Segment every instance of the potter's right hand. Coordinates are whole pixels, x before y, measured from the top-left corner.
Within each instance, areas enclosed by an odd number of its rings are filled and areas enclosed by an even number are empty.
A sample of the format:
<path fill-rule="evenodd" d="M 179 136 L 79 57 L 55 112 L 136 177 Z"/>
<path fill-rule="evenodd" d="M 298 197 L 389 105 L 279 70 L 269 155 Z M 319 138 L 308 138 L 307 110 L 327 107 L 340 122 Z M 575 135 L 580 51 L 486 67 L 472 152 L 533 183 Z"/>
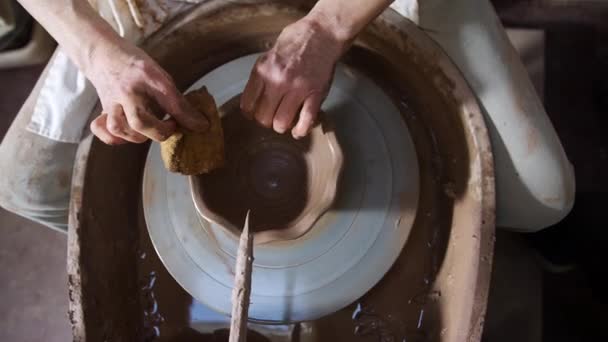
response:
<path fill-rule="evenodd" d="M 204 115 L 193 109 L 178 90 L 169 75 L 150 57 L 143 51 L 121 38 L 87 1 L 59 0 L 18 0 L 22 5 L 40 22 L 59 44 L 63 50 L 92 83 L 96 89 L 103 108 L 103 113 L 92 122 L 91 129 L 94 134 L 107 144 L 120 144 L 128 142 L 141 143 L 149 138 L 158 141 L 166 140 L 174 131 L 177 124 L 194 131 L 201 131 L 207 128 L 208 122 Z M 165 114 L 169 114 L 170 120 L 160 120 Z"/>
<path fill-rule="evenodd" d="M 149 138 L 155 141 L 164 141 L 174 132 L 177 124 L 194 131 L 204 131 L 209 124 L 205 116 L 194 109 L 186 100 L 176 87 L 171 77 L 150 57 L 142 50 L 122 40 L 119 44 L 100 47 L 95 50 L 91 57 L 91 67 L 85 73 L 96 89 L 104 111 L 90 124 L 91 131 L 101 140 L 107 144 L 114 145 L 128 142 L 141 143 Z M 170 119 L 160 120 L 165 114 L 169 114 Z"/>

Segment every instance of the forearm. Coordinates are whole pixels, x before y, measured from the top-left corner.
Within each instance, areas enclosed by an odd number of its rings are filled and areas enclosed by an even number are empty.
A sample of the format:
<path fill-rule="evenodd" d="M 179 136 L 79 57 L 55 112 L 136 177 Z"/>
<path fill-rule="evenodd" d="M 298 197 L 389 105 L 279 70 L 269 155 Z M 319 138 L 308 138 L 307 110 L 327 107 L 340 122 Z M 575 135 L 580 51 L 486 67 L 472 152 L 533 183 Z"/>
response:
<path fill-rule="evenodd" d="M 393 2 L 393 0 L 320 0 L 309 13 L 309 17 L 318 22 L 332 32 L 336 39 L 348 45 L 362 30 Z"/>
<path fill-rule="evenodd" d="M 27 11 L 49 32 L 75 64 L 86 74 L 90 70 L 95 51 L 102 49 L 113 49 L 122 44 L 122 40 L 107 22 L 103 20 L 91 6 L 87 0 L 18 0 Z"/>

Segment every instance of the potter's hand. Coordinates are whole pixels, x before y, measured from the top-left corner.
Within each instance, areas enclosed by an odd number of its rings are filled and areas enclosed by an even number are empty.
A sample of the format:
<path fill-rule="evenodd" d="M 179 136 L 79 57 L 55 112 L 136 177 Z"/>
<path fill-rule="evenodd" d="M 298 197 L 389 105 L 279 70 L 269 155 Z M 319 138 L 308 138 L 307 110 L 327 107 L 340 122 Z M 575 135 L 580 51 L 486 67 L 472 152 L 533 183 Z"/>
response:
<path fill-rule="evenodd" d="M 34 16 L 57 41 L 63 50 L 95 86 L 101 101 L 104 113 L 94 120 L 91 126 L 92 132 L 107 144 L 118 144 L 128 142 L 142 142 L 150 138 L 158 141 L 166 139 L 174 130 L 176 123 L 195 131 L 204 130 L 208 124 L 204 116 L 192 109 L 176 88 L 168 74 L 155 62 L 141 50 L 122 39 L 107 22 L 102 19 L 87 1 L 59 0 L 18 0 Z M 168 121 L 163 121 L 158 118 L 167 112 L 172 118 Z"/>
<path fill-rule="evenodd" d="M 343 51 L 344 43 L 338 41 L 336 37 L 319 23 L 309 18 L 304 18 L 285 28 L 279 36 L 273 48 L 258 59 L 254 67 L 241 99 L 241 108 L 249 117 L 253 118 L 265 127 L 273 127 L 276 132 L 283 133 L 292 127 L 292 135 L 297 138 L 305 136 L 314 123 L 322 102 L 328 93 L 331 83 L 335 66 Z"/>
<path fill-rule="evenodd" d="M 92 56 L 92 68 L 87 72 L 87 76 L 96 88 L 104 111 L 91 124 L 91 131 L 101 140 L 107 144 L 120 144 L 128 142 L 141 143 L 149 138 L 156 141 L 164 141 L 173 133 L 176 127 L 176 122 L 185 127 L 195 131 L 201 131 L 207 128 L 208 122 L 204 115 L 192 108 L 174 84 L 170 76 L 153 60 L 140 49 L 125 42 L 119 46 L 114 46 L 99 50 Z M 167 113 L 172 117 L 164 121 L 159 119 Z"/>
<path fill-rule="evenodd" d="M 272 49 L 259 58 L 253 69 L 241 99 L 241 108 L 246 115 L 253 118 L 265 127 L 271 127 L 281 134 L 293 127 L 291 133 L 296 139 L 305 136 L 313 125 L 322 103 L 329 91 L 336 63 L 349 46 L 356 35 L 374 18 L 390 4 L 390 0 L 320 0 L 306 17 L 286 27 L 281 33 Z"/>

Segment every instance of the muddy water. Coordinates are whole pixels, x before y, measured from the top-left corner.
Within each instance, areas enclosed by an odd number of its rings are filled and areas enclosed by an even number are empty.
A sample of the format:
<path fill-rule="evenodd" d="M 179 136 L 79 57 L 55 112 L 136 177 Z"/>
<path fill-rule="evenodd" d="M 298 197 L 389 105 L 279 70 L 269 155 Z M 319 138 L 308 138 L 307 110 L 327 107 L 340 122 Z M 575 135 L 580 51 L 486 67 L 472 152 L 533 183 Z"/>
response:
<path fill-rule="evenodd" d="M 433 290 L 433 281 L 443 253 L 445 239 L 442 239 L 442 225 L 432 221 L 431 212 L 418 216 L 417 220 L 426 221 L 416 224 L 402 253 L 386 276 L 371 290 L 356 302 L 337 312 L 312 322 L 280 326 L 251 325 L 248 341 L 406 341 L 421 341 L 435 338 L 440 333 L 435 302 L 441 297 L 441 293 Z M 142 335 L 146 341 L 228 341 L 229 318 L 211 310 L 195 300 L 180 287 L 163 266 L 154 250 L 144 225 L 140 224 L 140 243 L 138 251 L 138 274 L 143 327 Z M 143 213 L 139 221 L 143 224 Z"/>
<path fill-rule="evenodd" d="M 248 341 L 306 341 L 310 340 L 323 341 L 424 341 L 433 333 L 426 322 L 433 319 L 432 304 L 441 294 L 431 290 L 430 279 L 410 277 L 411 271 L 401 269 L 408 253 L 404 252 L 391 271 L 377 286 L 355 303 L 335 313 L 315 321 L 302 323 L 299 327 L 295 325 L 278 327 L 273 339 L 264 338 L 273 327 L 251 326 Z M 229 326 L 228 318 L 214 312 L 196 301 L 183 290 L 164 269 L 146 237 L 141 245 L 139 273 L 144 333 L 145 341 L 191 341 L 228 341 L 226 330 Z M 432 254 L 433 246 L 428 248 L 427 258 Z M 419 265 L 426 268 L 426 263 L 431 261 L 427 260 Z"/>

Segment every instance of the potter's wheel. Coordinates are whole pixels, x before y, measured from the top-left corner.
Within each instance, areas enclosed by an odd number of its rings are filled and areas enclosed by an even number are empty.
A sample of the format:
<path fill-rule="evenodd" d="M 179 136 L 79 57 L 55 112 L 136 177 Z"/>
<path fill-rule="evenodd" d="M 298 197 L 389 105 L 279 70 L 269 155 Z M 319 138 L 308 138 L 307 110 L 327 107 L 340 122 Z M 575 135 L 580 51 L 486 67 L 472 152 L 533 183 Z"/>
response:
<path fill-rule="evenodd" d="M 342 147 L 345 162 L 337 197 L 333 207 L 321 217 L 307 234 L 296 240 L 270 243 L 256 246 L 249 314 L 251 319 L 262 321 L 298 321 L 314 319 L 337 310 L 353 302 L 374 286 L 388 270 L 400 253 L 407 239 L 414 220 L 418 201 L 418 166 L 413 143 L 400 113 L 387 96 L 372 81 L 346 67 L 339 64 L 331 91 L 322 108 L 334 124 L 337 138 Z M 156 250 L 169 272 L 192 296 L 219 312 L 229 314 L 231 307 L 230 298 L 238 239 L 215 224 L 200 218 L 193 203 L 187 177 L 166 171 L 161 160 L 158 144 L 153 144 L 147 156 L 143 184 L 144 212 L 149 233 Z M 205 84 L 220 106 L 243 90 L 257 55 L 250 55 L 232 61 L 214 70 L 192 85 L 192 90 Z"/>

